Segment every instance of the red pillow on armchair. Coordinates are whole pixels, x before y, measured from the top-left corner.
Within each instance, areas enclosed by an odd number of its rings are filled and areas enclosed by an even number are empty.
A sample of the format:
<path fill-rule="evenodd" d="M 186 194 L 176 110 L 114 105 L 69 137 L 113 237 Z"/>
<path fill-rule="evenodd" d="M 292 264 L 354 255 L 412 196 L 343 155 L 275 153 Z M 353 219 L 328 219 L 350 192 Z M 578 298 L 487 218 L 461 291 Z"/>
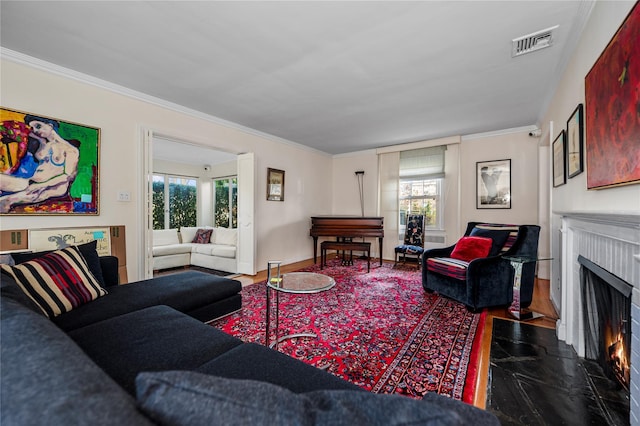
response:
<path fill-rule="evenodd" d="M 466 236 L 468 237 L 463 237 L 459 240 L 450 256 L 452 258 L 469 262 L 477 258 L 487 257 L 489 255 L 491 248 L 493 242 L 491 238 L 483 237 L 474 237 Z"/>

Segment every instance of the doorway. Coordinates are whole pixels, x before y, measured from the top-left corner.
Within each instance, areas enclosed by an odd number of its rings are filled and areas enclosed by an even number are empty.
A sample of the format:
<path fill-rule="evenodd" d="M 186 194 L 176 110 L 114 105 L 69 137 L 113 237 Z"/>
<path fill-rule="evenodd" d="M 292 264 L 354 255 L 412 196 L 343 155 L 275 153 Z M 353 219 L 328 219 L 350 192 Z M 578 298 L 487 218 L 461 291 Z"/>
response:
<path fill-rule="evenodd" d="M 207 194 L 197 200 L 197 226 L 214 226 L 213 177 L 224 175 L 237 176 L 238 193 L 243 195 L 238 197 L 237 214 L 238 243 L 236 252 L 237 264 L 237 272 L 251 275 L 255 275 L 255 235 L 253 227 L 254 205 L 254 162 L 252 153 L 246 154 L 233 153 L 144 128 L 142 136 L 143 159 L 143 174 L 141 189 L 144 199 L 141 217 L 141 239 L 144 245 L 141 254 L 140 264 L 144 266 L 142 279 L 152 278 L 153 272 L 153 263 L 152 252 L 153 242 L 152 233 L 154 221 L 153 208 L 154 186 L 153 188 L 154 172 L 162 171 L 174 175 L 186 176 L 197 179 L 201 185 L 200 193 Z"/>

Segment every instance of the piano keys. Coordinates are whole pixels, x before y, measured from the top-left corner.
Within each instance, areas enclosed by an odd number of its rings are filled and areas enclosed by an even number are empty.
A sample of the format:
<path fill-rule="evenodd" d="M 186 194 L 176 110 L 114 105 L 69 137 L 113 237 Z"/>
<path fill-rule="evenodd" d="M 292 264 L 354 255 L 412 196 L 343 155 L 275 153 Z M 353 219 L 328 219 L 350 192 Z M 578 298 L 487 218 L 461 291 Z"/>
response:
<path fill-rule="evenodd" d="M 338 239 L 364 237 L 377 237 L 379 245 L 380 266 L 382 266 L 382 252 L 384 231 L 383 226 L 383 217 L 340 216 L 318 216 L 311 217 L 312 225 L 310 231 L 310 235 L 314 241 L 314 262 L 316 264 L 318 243 L 318 237 L 337 237 Z"/>

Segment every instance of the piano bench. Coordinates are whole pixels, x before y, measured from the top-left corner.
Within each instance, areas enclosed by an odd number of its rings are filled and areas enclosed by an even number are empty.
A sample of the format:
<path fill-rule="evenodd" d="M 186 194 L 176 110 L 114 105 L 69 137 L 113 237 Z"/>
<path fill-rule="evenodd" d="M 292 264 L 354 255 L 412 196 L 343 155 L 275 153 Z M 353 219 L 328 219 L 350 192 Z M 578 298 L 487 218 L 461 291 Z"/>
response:
<path fill-rule="evenodd" d="M 366 252 L 367 260 L 367 272 L 370 272 L 370 250 L 371 242 L 349 242 L 327 241 L 321 242 L 321 269 L 326 266 L 327 254 L 327 250 L 348 251 L 350 252 L 349 264 L 353 264 L 353 251 L 359 251 Z"/>

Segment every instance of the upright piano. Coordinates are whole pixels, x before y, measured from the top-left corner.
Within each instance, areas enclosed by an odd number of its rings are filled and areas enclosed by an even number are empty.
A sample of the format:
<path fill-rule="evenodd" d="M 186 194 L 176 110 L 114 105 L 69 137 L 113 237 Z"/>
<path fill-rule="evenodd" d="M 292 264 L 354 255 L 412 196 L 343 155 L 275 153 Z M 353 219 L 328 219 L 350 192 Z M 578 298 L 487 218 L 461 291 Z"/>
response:
<path fill-rule="evenodd" d="M 310 232 L 310 236 L 312 236 L 314 241 L 314 263 L 316 263 L 318 243 L 318 237 L 336 237 L 341 239 L 345 238 L 368 237 L 377 237 L 379 242 L 380 266 L 382 266 L 382 253 L 384 229 L 383 228 L 383 217 L 340 216 L 318 216 L 311 217 L 312 225 Z"/>

